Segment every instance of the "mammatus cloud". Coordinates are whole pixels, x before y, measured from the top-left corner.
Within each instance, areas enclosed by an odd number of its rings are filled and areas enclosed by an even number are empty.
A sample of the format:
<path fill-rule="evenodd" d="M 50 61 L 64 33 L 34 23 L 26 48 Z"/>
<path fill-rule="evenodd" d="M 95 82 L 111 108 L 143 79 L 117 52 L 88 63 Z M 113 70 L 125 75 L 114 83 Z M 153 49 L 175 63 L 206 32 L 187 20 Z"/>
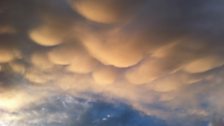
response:
<path fill-rule="evenodd" d="M 192 73 L 196 73 L 205 72 L 207 71 L 223 65 L 223 60 L 220 56 L 220 58 L 215 56 L 207 56 L 209 57 L 204 57 L 200 59 L 198 59 L 194 61 L 193 61 L 185 66 L 185 71 Z"/>
<path fill-rule="evenodd" d="M 118 75 L 115 69 L 108 67 L 101 67 L 103 68 L 99 68 L 92 73 L 92 75 L 94 79 L 97 84 L 113 84 L 115 82 L 116 78 Z"/>
<path fill-rule="evenodd" d="M 4 115 L 0 116 L 0 120 L 22 120 L 27 126 L 30 119 L 29 112 L 36 118 L 34 126 L 43 120 L 42 115 L 48 113 L 47 118 L 56 125 L 62 125 L 63 122 L 53 122 L 57 120 L 69 120 L 72 115 L 68 110 L 59 108 L 66 108 L 67 102 L 51 104 L 52 101 L 65 94 L 69 94 L 69 98 L 78 97 L 95 100 L 101 99 L 102 101 L 116 104 L 124 103 L 143 113 L 148 116 L 154 116 L 166 121 L 170 126 L 181 125 L 185 126 L 200 125 L 222 126 L 224 106 L 220 99 L 223 94 L 223 78 L 224 72 L 223 68 L 224 62 L 223 35 L 224 29 L 222 24 L 224 11 L 222 8 L 224 4 L 221 0 L 216 2 L 196 0 L 185 1 L 173 0 L 169 1 L 163 0 L 142 0 L 138 1 L 130 0 L 92 0 L 52 0 L 42 1 L 34 0 L 30 1 L 26 0 L 19 1 L 11 0 L 4 1 L 0 5 L 0 54 L 0 112 L 4 111 Z M 43 109 L 46 104 L 54 112 L 31 112 L 32 105 L 41 106 L 33 109 Z M 84 114 L 89 109 L 89 105 L 77 114 Z M 73 100 L 70 104 L 77 104 L 83 100 Z M 83 120 L 93 117 L 82 116 Z M 25 6 L 29 3 L 30 7 Z M 45 121 L 44 125 L 49 124 Z"/>
<path fill-rule="evenodd" d="M 11 61 L 17 58 L 19 58 L 19 54 L 20 55 L 18 50 L 11 48 L 6 48 L 2 47 L 4 48 L 0 49 L 1 53 L 0 51 L 1 55 L 0 53 L 1 56 L 0 61 L 2 63 L 6 63 Z"/>
<path fill-rule="evenodd" d="M 123 21 L 128 20 L 128 17 L 133 16 L 133 12 L 134 13 L 138 10 L 139 4 L 143 2 L 145 0 L 141 0 L 137 2 L 133 0 L 127 0 L 123 1 L 115 0 L 99 0 L 95 1 L 87 0 L 81 1 L 83 0 L 71 0 L 69 1 L 73 9 L 76 11 L 85 18 L 95 22 L 102 23 L 110 24 L 111 23 L 117 23 Z"/>
<path fill-rule="evenodd" d="M 39 27 L 30 31 L 29 35 L 32 40 L 37 43 L 44 46 L 52 46 L 57 45 L 63 42 L 63 41 L 62 37 L 57 35 L 58 34 L 55 34 L 53 29 L 51 29 L 46 26 L 43 26 Z"/>

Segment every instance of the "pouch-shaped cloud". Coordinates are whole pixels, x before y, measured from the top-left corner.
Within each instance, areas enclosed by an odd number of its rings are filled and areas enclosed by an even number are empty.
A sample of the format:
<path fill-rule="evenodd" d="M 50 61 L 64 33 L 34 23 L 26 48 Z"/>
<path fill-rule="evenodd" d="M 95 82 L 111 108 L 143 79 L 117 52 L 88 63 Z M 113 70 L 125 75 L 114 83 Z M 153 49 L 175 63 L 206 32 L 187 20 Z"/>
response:
<path fill-rule="evenodd" d="M 45 53 L 41 52 L 38 52 L 34 53 L 31 57 L 31 62 L 34 66 L 39 68 L 43 70 L 45 69 L 49 69 L 53 67 L 54 64 L 50 62 L 50 61 L 46 52 Z"/>
<path fill-rule="evenodd" d="M 143 56 L 146 52 L 147 46 L 146 47 L 142 47 L 142 42 L 143 40 L 138 37 L 133 33 L 129 33 L 134 35 L 130 37 L 129 38 L 127 34 L 122 34 L 122 30 L 116 31 L 111 31 L 103 33 L 101 32 L 97 33 L 91 32 L 83 33 L 88 35 L 85 36 L 87 37 L 81 38 L 83 43 L 91 55 L 106 65 L 113 65 L 113 66 L 122 68 L 123 67 L 129 67 L 136 64 L 141 60 L 142 60 Z M 129 53 L 132 52 L 134 53 Z"/>
<path fill-rule="evenodd" d="M 29 33 L 30 38 L 36 43 L 43 46 L 52 46 L 57 45 L 63 42 L 63 38 L 64 38 L 63 34 L 59 34 L 56 30 L 53 29 L 55 28 L 51 28 L 48 26 L 42 25 L 44 26 L 35 27 L 37 28 L 32 29 Z"/>
<path fill-rule="evenodd" d="M 100 23 L 114 23 L 122 21 L 128 18 L 128 16 L 129 16 L 136 12 L 135 11 L 138 5 L 138 4 L 142 2 L 142 0 L 138 1 L 138 2 L 134 0 L 121 0 L 123 1 L 117 0 L 93 0 L 95 1 L 89 0 L 70 0 L 71 6 L 80 14 L 86 18 L 92 21 L 94 21 Z"/>
<path fill-rule="evenodd" d="M 0 52 L 1 50 L 1 55 L 0 62 L 2 63 L 12 61 L 14 59 L 14 55 L 12 51 L 13 50 L 1 49 Z"/>
<path fill-rule="evenodd" d="M 0 48 L 0 63 L 6 63 L 11 61 L 19 57 L 19 55 L 20 55 L 18 50 L 11 48 L 9 48 L 5 47 L 7 48 L 1 47 Z"/>
<path fill-rule="evenodd" d="M 166 74 L 167 74 L 173 70 L 170 65 L 172 64 L 167 64 L 165 63 L 166 61 L 159 59 L 149 59 L 145 61 L 138 66 L 128 71 L 127 71 L 126 75 L 125 75 L 128 81 L 135 84 L 142 84 L 147 83 L 153 81 L 158 78 L 164 76 Z"/>
<path fill-rule="evenodd" d="M 49 75 L 47 75 L 51 73 L 41 73 L 44 72 L 36 69 L 31 69 L 29 70 L 25 73 L 25 78 L 29 81 L 34 84 L 45 84 L 49 81 L 52 80 L 51 74 L 49 77 Z"/>
<path fill-rule="evenodd" d="M 104 85 L 105 83 L 105 85 L 109 84 L 113 84 L 114 83 L 117 76 L 117 74 L 116 70 L 113 69 L 115 68 L 109 67 L 105 66 L 107 67 L 103 67 L 99 68 L 93 72 L 93 75 L 92 75 L 94 79 L 96 82 L 96 83 Z"/>
<path fill-rule="evenodd" d="M 213 69 L 220 66 L 224 64 L 224 63 L 223 59 L 216 56 L 208 56 L 206 57 L 205 57 L 197 59 L 196 60 L 191 62 L 184 67 L 184 70 L 188 71 L 186 72 L 194 73 L 198 73 L 205 72 L 209 70 Z"/>
<path fill-rule="evenodd" d="M 78 61 L 80 60 L 76 61 L 78 62 L 72 62 L 72 64 L 70 64 L 67 68 L 68 71 L 76 73 L 84 74 L 92 72 L 95 68 L 96 64 L 96 62 L 92 59 L 87 57 L 83 57 L 83 60 Z"/>
<path fill-rule="evenodd" d="M 25 73 L 26 69 L 25 65 L 21 63 L 17 62 L 12 62 L 8 65 L 11 67 L 12 71 L 16 73 L 17 74 L 22 74 L 23 75 Z"/>
<path fill-rule="evenodd" d="M 67 67 L 66 69 L 72 72 L 79 73 L 88 73 L 94 70 L 95 66 L 97 65 L 97 61 L 95 61 L 95 59 L 89 56 L 87 52 L 84 51 L 86 50 L 79 49 L 82 47 L 80 47 L 77 45 L 71 46 L 73 45 L 69 45 L 65 46 L 57 47 L 50 51 L 48 55 L 50 61 L 55 64 L 58 65 L 67 65 Z M 76 47 L 74 46 L 78 46 L 79 47 Z"/>
<path fill-rule="evenodd" d="M 168 77 L 162 78 L 158 80 L 153 83 L 153 90 L 160 92 L 171 92 L 177 90 L 181 87 L 184 86 L 184 79 L 177 75 L 176 76 L 174 75 L 169 76 L 168 74 Z"/>

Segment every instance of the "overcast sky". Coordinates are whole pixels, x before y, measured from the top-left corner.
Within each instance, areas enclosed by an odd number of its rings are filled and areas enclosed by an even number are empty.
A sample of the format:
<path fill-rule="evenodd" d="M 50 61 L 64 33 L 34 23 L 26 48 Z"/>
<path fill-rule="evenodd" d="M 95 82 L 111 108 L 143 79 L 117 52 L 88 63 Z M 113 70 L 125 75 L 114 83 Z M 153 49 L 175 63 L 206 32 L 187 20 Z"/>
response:
<path fill-rule="evenodd" d="M 0 0 L 0 7 L 0 126 L 224 126 L 224 103 L 222 99 L 224 91 L 224 0 L 219 0 Z"/>

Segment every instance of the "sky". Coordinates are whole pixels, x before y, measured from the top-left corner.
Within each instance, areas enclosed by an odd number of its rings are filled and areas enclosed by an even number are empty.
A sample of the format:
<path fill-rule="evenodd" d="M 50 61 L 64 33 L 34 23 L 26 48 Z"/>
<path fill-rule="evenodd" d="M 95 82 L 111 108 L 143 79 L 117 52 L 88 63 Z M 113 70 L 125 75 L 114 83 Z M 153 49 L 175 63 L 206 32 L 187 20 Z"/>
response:
<path fill-rule="evenodd" d="M 224 0 L 119 0 L 0 0 L 0 126 L 224 126 L 224 103 L 222 99 L 224 92 L 224 24 Z"/>

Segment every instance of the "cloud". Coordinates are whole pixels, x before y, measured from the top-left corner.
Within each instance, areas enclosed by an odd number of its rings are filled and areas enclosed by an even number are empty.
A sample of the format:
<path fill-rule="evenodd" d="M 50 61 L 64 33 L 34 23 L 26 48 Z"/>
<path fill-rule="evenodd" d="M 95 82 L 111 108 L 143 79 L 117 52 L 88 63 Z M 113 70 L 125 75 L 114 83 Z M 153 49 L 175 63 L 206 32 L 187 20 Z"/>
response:
<path fill-rule="evenodd" d="M 221 60 L 224 60 L 215 56 L 210 56 L 209 58 L 209 56 L 204 58 L 198 59 L 186 65 L 184 69 L 188 72 L 192 73 L 196 73 L 205 72 L 207 71 L 223 65 L 223 61 Z"/>
<path fill-rule="evenodd" d="M 45 46 L 52 46 L 57 45 L 63 42 L 62 36 L 61 38 L 57 33 L 54 33 L 54 30 L 47 27 L 48 26 L 43 26 L 32 30 L 29 34 L 30 38 L 35 42 L 38 44 Z"/>
<path fill-rule="evenodd" d="M 81 1 L 83 0 L 71 0 L 70 2 L 73 9 L 86 18 L 92 21 L 100 23 L 105 23 L 107 24 L 120 22 L 126 19 L 130 16 L 133 15 L 137 9 L 139 5 L 139 3 L 141 3 L 144 1 L 142 0 L 138 2 L 137 2 L 133 0 L 127 1 L 128 0 L 123 1 L 115 0 L 116 1 L 110 0 L 99 0 L 95 1 L 87 0 Z M 126 3 L 129 2 L 128 4 Z"/>
<path fill-rule="evenodd" d="M 3 25 L 1 26 L 0 27 L 0 34 L 12 34 L 16 32 L 15 28 L 9 25 Z"/>
<path fill-rule="evenodd" d="M 54 65 L 48 58 L 47 54 L 42 52 L 36 52 L 38 53 L 34 53 L 31 57 L 31 63 L 38 68 L 43 69 L 41 70 L 47 69 L 51 69 Z"/>
<path fill-rule="evenodd" d="M 49 76 L 48 74 L 50 74 L 50 72 L 46 73 L 41 73 L 43 72 L 37 69 L 29 69 L 31 70 L 27 70 L 27 72 L 26 72 L 24 77 L 29 81 L 36 84 L 45 84 L 51 80 L 52 79 L 52 75 Z"/>
<path fill-rule="evenodd" d="M 17 62 L 12 62 L 10 63 L 9 64 L 9 65 L 12 71 L 17 74 L 22 74 L 23 75 L 25 73 L 26 69 L 24 64 Z"/>
<path fill-rule="evenodd" d="M 53 63 L 57 65 L 68 65 L 66 68 L 67 70 L 75 73 L 79 73 L 84 74 L 92 72 L 95 68 L 97 64 L 97 61 L 93 58 L 84 50 L 80 49 L 80 48 L 83 48 L 77 45 L 77 48 L 76 45 L 66 45 L 68 46 L 57 47 L 52 50 L 48 53 L 49 60 Z"/>
<path fill-rule="evenodd" d="M 174 68 L 172 68 L 172 64 L 166 64 L 166 61 L 160 59 L 156 59 L 152 58 L 142 62 L 141 65 L 138 66 L 140 67 L 136 67 L 128 71 L 127 71 L 126 75 L 127 81 L 128 79 L 131 83 L 138 84 L 143 84 L 154 81 L 155 80 L 158 78 L 170 73 L 176 69 Z"/>
<path fill-rule="evenodd" d="M 219 118 L 223 117 L 223 103 L 216 97 L 221 97 L 223 88 L 222 84 L 223 80 L 223 37 L 222 16 L 224 12 L 222 8 L 223 4 L 221 0 L 217 2 L 196 0 L 184 1 L 173 0 L 169 1 L 163 0 L 141 0 L 137 2 L 133 0 L 98 0 L 94 1 L 88 0 L 73 0 L 67 1 L 59 0 L 37 1 L 32 1 L 22 0 L 20 4 L 13 0 L 0 3 L 0 15 L 4 20 L 0 20 L 0 88 L 2 91 L 0 99 L 0 110 L 9 111 L 21 111 L 22 108 L 28 108 L 34 104 L 45 101 L 47 96 L 47 98 L 68 93 L 74 97 L 81 97 L 83 93 L 86 95 L 85 99 L 98 99 L 100 95 L 104 101 L 117 103 L 117 100 L 129 105 L 135 109 L 151 116 L 156 116 L 168 122 L 173 122 L 169 125 L 181 125 L 182 120 L 186 120 L 190 123 L 182 124 L 187 126 L 197 124 L 197 120 L 203 119 L 210 122 L 215 113 Z M 49 118 L 53 120 L 60 118 L 60 113 L 49 114 Z M 42 97 L 41 92 L 48 92 Z M 35 116 L 37 120 L 42 116 Z M 178 118 L 179 122 L 174 119 Z M 54 104 L 49 105 L 54 107 Z"/>
<path fill-rule="evenodd" d="M 96 32 L 89 30 L 91 31 L 84 31 L 83 35 L 85 35 L 85 37 L 80 39 L 81 40 L 86 48 L 93 57 L 97 59 L 102 63 L 106 65 L 112 65 L 116 67 L 127 67 L 132 66 L 136 64 L 141 61 L 143 57 L 146 52 L 147 47 L 143 47 L 141 40 L 136 34 L 131 32 L 129 33 L 134 35 L 132 37 L 128 37 L 128 34 L 124 34 L 122 33 L 123 29 L 112 29 L 112 31 L 108 31 Z M 132 54 L 128 53 L 130 52 L 134 52 Z"/>
<path fill-rule="evenodd" d="M 12 61 L 17 58 L 18 58 L 20 54 L 18 53 L 20 52 L 15 49 L 11 48 L 6 48 L 2 47 L 4 48 L 0 48 L 0 63 L 6 63 Z"/>
<path fill-rule="evenodd" d="M 118 74 L 117 74 L 116 70 L 110 67 L 101 67 L 103 68 L 99 68 L 93 72 L 93 75 L 92 75 L 94 79 L 96 82 L 96 83 L 101 84 L 107 84 L 105 85 L 109 84 L 113 84 L 115 81 Z"/>
<path fill-rule="evenodd" d="M 4 89 L 1 88 L 2 92 L 1 93 L 1 97 L 0 106 L 1 110 L 2 110 L 10 112 L 15 112 L 19 111 L 25 107 L 28 106 L 33 103 L 38 102 L 38 100 L 42 99 L 45 94 L 43 93 L 45 92 L 40 93 L 37 95 L 35 95 L 29 92 L 17 88 L 8 90 Z"/>

